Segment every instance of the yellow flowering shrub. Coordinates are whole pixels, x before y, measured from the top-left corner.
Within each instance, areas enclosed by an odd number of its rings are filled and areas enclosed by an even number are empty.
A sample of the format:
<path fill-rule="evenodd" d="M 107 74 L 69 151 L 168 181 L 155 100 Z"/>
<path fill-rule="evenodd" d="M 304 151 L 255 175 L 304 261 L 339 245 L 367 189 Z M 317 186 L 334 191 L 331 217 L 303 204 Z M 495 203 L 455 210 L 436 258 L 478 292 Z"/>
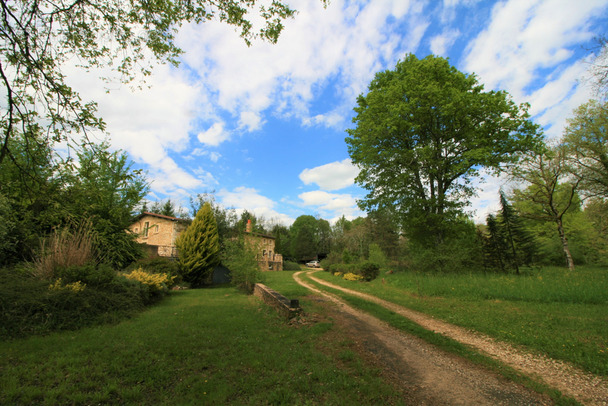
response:
<path fill-rule="evenodd" d="M 341 272 L 338 272 L 334 273 L 334 275 L 335 276 L 339 277 L 343 275 L 343 273 Z"/>
<path fill-rule="evenodd" d="M 344 273 L 343 279 L 351 281 L 359 281 L 363 279 L 363 277 L 359 275 L 350 272 L 345 274 Z"/>
<path fill-rule="evenodd" d="M 149 286 L 152 290 L 157 291 L 163 291 L 168 289 L 173 283 L 175 276 L 170 276 L 165 273 L 149 273 L 145 271 L 141 268 L 139 268 L 127 274 L 122 275 L 126 278 L 131 280 L 135 280 L 145 285 Z"/>
<path fill-rule="evenodd" d="M 61 278 L 59 278 L 53 284 L 49 285 L 49 290 L 61 291 L 62 290 L 71 291 L 75 293 L 81 292 L 85 289 L 86 285 L 80 281 L 64 285 Z"/>

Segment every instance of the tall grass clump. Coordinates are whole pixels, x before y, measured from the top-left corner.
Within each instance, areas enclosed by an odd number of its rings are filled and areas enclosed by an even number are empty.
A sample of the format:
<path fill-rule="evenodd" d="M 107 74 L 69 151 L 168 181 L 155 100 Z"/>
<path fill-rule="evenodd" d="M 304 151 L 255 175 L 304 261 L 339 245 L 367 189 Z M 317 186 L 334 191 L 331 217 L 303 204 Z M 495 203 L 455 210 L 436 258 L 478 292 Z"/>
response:
<path fill-rule="evenodd" d="M 37 278 L 49 280 L 55 278 L 58 269 L 73 266 L 82 266 L 88 263 L 95 261 L 95 233 L 90 220 L 83 220 L 78 223 L 72 223 L 64 228 L 56 229 L 46 238 L 42 239 L 41 245 L 38 256 L 34 259 L 31 269 L 32 275 Z"/>

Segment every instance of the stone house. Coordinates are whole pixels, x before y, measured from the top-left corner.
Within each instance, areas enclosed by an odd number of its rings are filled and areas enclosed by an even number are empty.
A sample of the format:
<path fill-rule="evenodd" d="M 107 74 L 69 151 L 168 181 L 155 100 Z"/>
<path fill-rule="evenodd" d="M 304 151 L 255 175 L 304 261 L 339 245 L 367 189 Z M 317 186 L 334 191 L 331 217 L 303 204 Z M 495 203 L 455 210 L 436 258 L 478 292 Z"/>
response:
<path fill-rule="evenodd" d="M 254 249 L 257 254 L 257 258 L 259 266 L 262 271 L 283 271 L 283 260 L 282 255 L 275 252 L 275 237 L 252 232 L 252 227 L 251 220 L 248 220 L 246 231 L 244 235 L 245 243 Z"/>
<path fill-rule="evenodd" d="M 129 229 L 138 236 L 136 241 L 145 246 L 150 256 L 156 256 L 169 257 L 173 258 L 177 257 L 177 250 L 175 246 L 175 241 L 180 234 L 186 229 L 192 221 L 148 212 L 144 212 L 135 218 Z"/>

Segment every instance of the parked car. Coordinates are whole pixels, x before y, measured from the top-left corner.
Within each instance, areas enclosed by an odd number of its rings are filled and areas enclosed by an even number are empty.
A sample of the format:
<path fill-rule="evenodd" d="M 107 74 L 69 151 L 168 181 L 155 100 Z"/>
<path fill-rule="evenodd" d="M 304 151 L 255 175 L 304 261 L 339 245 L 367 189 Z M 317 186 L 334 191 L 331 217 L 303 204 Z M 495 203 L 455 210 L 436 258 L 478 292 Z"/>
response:
<path fill-rule="evenodd" d="M 306 264 L 307 267 L 311 267 L 316 268 L 320 267 L 320 265 L 319 261 L 315 260 L 308 262 Z"/>

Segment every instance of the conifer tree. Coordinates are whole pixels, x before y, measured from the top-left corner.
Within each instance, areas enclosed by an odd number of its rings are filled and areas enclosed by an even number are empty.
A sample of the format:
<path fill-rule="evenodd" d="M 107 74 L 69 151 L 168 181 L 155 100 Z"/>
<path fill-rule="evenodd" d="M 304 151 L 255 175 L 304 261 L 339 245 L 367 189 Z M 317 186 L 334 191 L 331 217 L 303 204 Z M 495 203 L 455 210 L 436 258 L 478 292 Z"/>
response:
<path fill-rule="evenodd" d="M 531 263 L 535 247 L 532 235 L 526 230 L 520 217 L 509 203 L 503 191 L 500 191 L 501 215 L 499 221 L 505 241 L 505 247 L 504 254 L 505 262 L 515 270 L 516 274 L 520 274 L 519 265 L 528 265 Z"/>
<path fill-rule="evenodd" d="M 220 252 L 219 238 L 217 226 L 211 205 L 207 201 L 198 212 L 191 225 L 180 235 L 176 241 L 176 245 L 178 249 L 178 264 L 183 277 L 185 281 L 190 282 L 193 287 L 199 287 L 211 284 L 214 267 L 218 265 L 220 260 L 219 252 Z"/>

